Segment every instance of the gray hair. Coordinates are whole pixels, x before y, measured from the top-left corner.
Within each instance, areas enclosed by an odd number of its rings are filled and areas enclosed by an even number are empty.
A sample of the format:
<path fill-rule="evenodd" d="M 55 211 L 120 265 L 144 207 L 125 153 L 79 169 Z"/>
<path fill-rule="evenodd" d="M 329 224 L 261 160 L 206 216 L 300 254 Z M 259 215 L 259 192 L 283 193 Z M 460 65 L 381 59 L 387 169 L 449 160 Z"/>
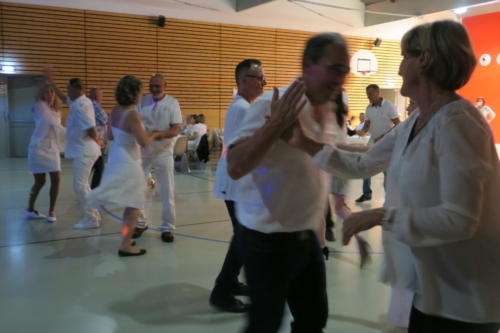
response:
<path fill-rule="evenodd" d="M 457 22 L 449 20 L 443 20 L 416 26 L 405 34 L 401 42 L 401 46 L 402 52 L 413 56 L 417 56 L 426 51 L 430 57 L 430 62 L 424 69 L 423 74 L 440 87 L 447 90 L 457 90 L 467 83 L 476 65 L 476 60 L 469 37 L 463 25 Z"/>

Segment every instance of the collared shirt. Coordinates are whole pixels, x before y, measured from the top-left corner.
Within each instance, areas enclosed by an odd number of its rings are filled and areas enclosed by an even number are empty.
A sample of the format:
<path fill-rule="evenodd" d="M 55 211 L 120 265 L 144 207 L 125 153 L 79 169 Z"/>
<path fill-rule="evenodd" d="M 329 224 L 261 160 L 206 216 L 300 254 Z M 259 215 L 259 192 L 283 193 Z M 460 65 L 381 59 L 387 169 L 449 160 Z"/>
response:
<path fill-rule="evenodd" d="M 99 145 L 87 134 L 87 130 L 96 126 L 94 109 L 91 100 L 84 95 L 83 95 L 73 100 L 68 99 L 68 103 L 70 106 L 70 112 L 66 121 L 67 129 L 65 148 L 64 152 L 66 157 L 73 158 L 92 155 L 93 156 L 98 156 L 101 154 Z"/>
<path fill-rule="evenodd" d="M 428 122 L 409 144 L 408 140 L 419 114 L 418 109 L 406 120 L 379 141 L 365 154 L 352 153 L 326 147 L 315 156 L 318 164 L 335 175 L 342 177 L 367 178 L 387 168 L 385 205 L 388 209 L 383 221 L 383 241 L 386 259 L 382 274 L 383 280 L 393 285 L 412 289 L 416 293 L 414 305 L 426 314 L 475 323 L 500 322 L 500 298 L 496 292 L 500 279 L 500 204 L 500 165 L 490 129 L 486 122 L 468 101 L 461 99 L 444 105 Z"/>
<path fill-rule="evenodd" d="M 371 136 L 371 141 L 377 140 L 391 130 L 395 126 L 391 120 L 399 117 L 397 112 L 395 109 L 393 104 L 385 99 L 383 99 L 380 106 L 375 106 L 370 103 L 367 107 L 365 113 L 365 118 L 370 121 L 370 127 L 369 131 Z"/>
<path fill-rule="evenodd" d="M 238 180 L 235 198 L 237 215 L 241 224 L 250 229 L 265 233 L 282 232 L 291 232 L 307 230 L 318 231 L 324 217 L 326 199 L 330 186 L 330 177 L 315 164 L 313 159 L 307 154 L 297 149 L 292 147 L 282 140 L 277 140 L 272 146 L 270 150 L 256 168 L 247 175 Z M 230 145 L 240 140 L 251 136 L 266 123 L 266 116 L 270 115 L 271 107 L 272 91 L 262 95 L 261 99 L 250 106 L 240 127 L 235 135 L 227 144 Z M 281 96 L 287 88 L 280 88 Z"/>
<path fill-rule="evenodd" d="M 98 132 L 101 137 L 105 137 L 105 129 L 107 125 L 108 119 L 108 115 L 102 108 L 100 104 L 95 100 L 92 101 L 92 102 L 94 109 L 95 116 L 96 122 L 96 127 Z"/>
<path fill-rule="evenodd" d="M 146 94 L 142 99 L 138 108 L 142 118 L 146 130 L 149 134 L 154 130 L 164 131 L 169 129 L 174 124 L 182 124 L 182 117 L 180 107 L 178 101 L 174 98 L 166 94 L 160 101 L 154 101 L 152 94 Z M 147 147 L 143 148 L 143 154 L 156 154 L 160 152 L 167 151 L 172 152 L 175 140 L 175 137 L 152 142 Z"/>
<path fill-rule="evenodd" d="M 227 145 L 232 139 L 238 131 L 244 118 L 246 113 L 251 105 L 246 99 L 239 95 L 236 95 L 228 109 L 225 117 L 224 128 L 224 140 L 222 153 L 217 165 L 216 176 L 213 192 L 214 196 L 226 200 L 234 200 L 235 185 L 236 181 L 230 178 L 227 171 L 227 162 L 226 158 L 227 152 Z"/>

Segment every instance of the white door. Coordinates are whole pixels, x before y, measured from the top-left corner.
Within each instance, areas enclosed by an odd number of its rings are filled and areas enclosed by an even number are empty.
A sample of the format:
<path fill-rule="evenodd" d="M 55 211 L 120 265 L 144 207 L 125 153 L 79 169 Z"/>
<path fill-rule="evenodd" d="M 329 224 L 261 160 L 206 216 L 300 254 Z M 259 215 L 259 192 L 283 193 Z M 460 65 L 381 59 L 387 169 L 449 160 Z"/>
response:
<path fill-rule="evenodd" d="M 0 76 L 0 158 L 5 158 L 10 157 L 9 140 L 10 136 L 9 134 L 8 99 L 7 76 Z"/>
<path fill-rule="evenodd" d="M 34 121 L 32 112 L 32 108 L 39 87 L 40 77 L 34 76 L 10 76 L 8 79 L 8 97 L 10 129 L 10 157 L 26 157 L 29 141 L 34 128 Z"/>

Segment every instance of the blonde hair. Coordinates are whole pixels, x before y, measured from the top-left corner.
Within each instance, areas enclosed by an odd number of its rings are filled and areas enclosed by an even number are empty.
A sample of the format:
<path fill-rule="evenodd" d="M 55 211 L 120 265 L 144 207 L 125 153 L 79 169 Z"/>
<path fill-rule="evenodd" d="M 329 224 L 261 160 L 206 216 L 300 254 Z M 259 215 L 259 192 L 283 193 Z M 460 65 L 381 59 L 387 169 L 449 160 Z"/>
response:
<path fill-rule="evenodd" d="M 449 20 L 443 20 L 416 26 L 405 34 L 401 42 L 401 46 L 402 52 L 413 56 L 417 56 L 426 51 L 430 57 L 430 62 L 424 69 L 423 73 L 427 78 L 435 83 L 440 87 L 447 90 L 457 90 L 467 83 L 476 65 L 476 60 L 469 37 L 463 25 L 457 22 Z"/>
<path fill-rule="evenodd" d="M 50 91 L 52 91 L 54 93 L 56 92 L 50 83 L 43 83 L 38 90 L 36 97 L 36 100 L 39 101 L 43 101 L 47 103 L 51 108 L 55 108 L 56 106 L 56 99 L 54 98 L 53 102 L 46 100 L 46 93 Z"/>

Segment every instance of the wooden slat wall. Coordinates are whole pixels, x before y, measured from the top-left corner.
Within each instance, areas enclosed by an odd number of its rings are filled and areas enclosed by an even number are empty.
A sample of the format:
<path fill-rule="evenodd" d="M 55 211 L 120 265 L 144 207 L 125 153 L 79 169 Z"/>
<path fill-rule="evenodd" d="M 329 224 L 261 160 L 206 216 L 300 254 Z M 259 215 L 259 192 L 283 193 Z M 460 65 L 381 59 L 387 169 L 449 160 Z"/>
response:
<path fill-rule="evenodd" d="M 166 27 L 158 29 L 158 39 L 159 71 L 167 76 L 167 92 L 179 100 L 183 114 L 205 114 L 207 125 L 212 128 L 219 127 L 220 115 L 220 42 L 220 25 L 216 24 L 182 20 L 173 20 L 168 19 Z"/>
<path fill-rule="evenodd" d="M 143 16 L 91 11 L 85 11 L 84 15 L 85 21 L 85 63 L 86 67 L 87 87 L 99 87 L 103 89 L 104 95 L 103 108 L 109 111 L 116 104 L 114 98 L 114 91 L 117 81 L 126 74 L 134 75 L 143 81 L 144 90 L 149 91 L 147 86 L 150 75 L 157 71 L 157 43 L 156 28 L 152 22 Z"/>
<path fill-rule="evenodd" d="M 114 90 L 117 80 L 125 74 L 132 74 L 141 78 L 147 93 L 149 76 L 156 72 L 163 73 L 167 79 L 167 92 L 179 100 L 183 114 L 204 113 L 210 128 L 223 127 L 224 115 L 235 87 L 234 70 L 237 63 L 245 58 L 256 58 L 263 61 L 268 83 L 267 90 L 274 86 L 284 86 L 301 73 L 301 56 L 305 41 L 314 33 L 299 31 L 201 22 L 168 18 L 164 29 L 155 25 L 155 18 L 146 16 L 0 2 L 0 58 L 2 62 L 13 61 L 18 74 L 39 75 L 45 64 L 53 64 L 57 73 L 56 80 L 60 88 L 65 88 L 67 80 L 73 77 L 81 77 L 89 87 L 96 86 L 102 88 L 105 94 L 104 108 L 109 111 L 114 104 Z M 347 36 L 351 54 L 360 49 L 371 49 L 379 60 L 379 72 L 367 78 L 349 75 L 346 86 L 350 101 L 350 108 L 353 113 L 363 112 L 367 104 L 364 88 L 371 82 L 386 88 L 391 80 L 394 87 L 400 87 L 401 81 L 397 74 L 400 59 L 399 42 L 384 40 L 381 47 L 373 47 L 372 39 Z"/>

